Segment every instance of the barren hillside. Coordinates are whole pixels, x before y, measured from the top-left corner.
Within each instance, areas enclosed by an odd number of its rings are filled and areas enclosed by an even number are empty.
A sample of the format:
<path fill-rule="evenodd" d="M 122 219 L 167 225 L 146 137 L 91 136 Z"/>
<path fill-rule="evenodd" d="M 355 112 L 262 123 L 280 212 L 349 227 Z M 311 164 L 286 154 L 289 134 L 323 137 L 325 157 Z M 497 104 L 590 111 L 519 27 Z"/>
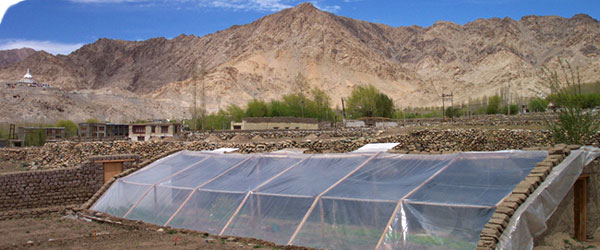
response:
<path fill-rule="evenodd" d="M 507 18 L 480 19 L 463 25 L 440 21 L 429 27 L 394 27 L 347 18 L 318 10 L 310 4 L 305 4 L 264 17 L 246 25 L 237 26 L 205 36 L 181 35 L 173 39 L 157 38 L 144 41 L 129 41 L 101 39 L 66 56 L 37 52 L 23 60 L 0 69 L 0 81 L 20 79 L 28 67 L 40 81 L 49 82 L 65 91 L 82 90 L 109 92 L 113 94 L 151 100 L 157 103 L 168 103 L 183 110 L 191 104 L 194 78 L 199 83 L 204 78 L 208 110 L 215 110 L 231 103 L 244 104 L 253 98 L 272 99 L 292 91 L 294 80 L 299 73 L 307 78 L 311 87 L 320 87 L 328 93 L 336 104 L 351 91 L 352 87 L 361 84 L 372 84 L 393 98 L 398 106 L 428 106 L 442 104 L 438 96 L 443 92 L 453 92 L 457 103 L 473 98 L 494 94 L 510 80 L 515 95 L 532 96 L 539 90 L 535 84 L 542 65 L 554 69 L 558 58 L 564 59 L 579 67 L 584 80 L 598 80 L 600 76 L 600 22 L 582 13 L 571 18 L 528 16 L 518 20 Z M 202 69 L 207 72 L 205 77 L 194 77 Z M 115 103 L 115 110 L 123 109 L 122 105 Z M 184 115 L 180 112 L 172 116 Z"/>
<path fill-rule="evenodd" d="M 0 68 L 5 67 L 5 66 L 17 63 L 23 60 L 32 54 L 36 52 L 35 50 L 28 48 L 23 48 L 19 49 L 15 49 L 0 51 Z"/>

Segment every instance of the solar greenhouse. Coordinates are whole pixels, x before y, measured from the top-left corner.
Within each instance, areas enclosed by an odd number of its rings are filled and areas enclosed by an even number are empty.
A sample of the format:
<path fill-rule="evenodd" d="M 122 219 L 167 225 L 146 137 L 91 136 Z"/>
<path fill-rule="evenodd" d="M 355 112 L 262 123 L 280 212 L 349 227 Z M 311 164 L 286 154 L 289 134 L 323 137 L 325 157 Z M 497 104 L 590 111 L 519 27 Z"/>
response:
<path fill-rule="evenodd" d="M 143 221 L 154 224 L 196 230 L 213 234 L 256 238 L 274 242 L 281 245 L 295 245 L 319 248 L 344 249 L 475 249 L 481 231 L 499 204 L 530 172 L 548 153 L 544 151 L 514 151 L 462 153 L 442 155 L 407 155 L 378 152 L 358 152 L 339 154 L 304 154 L 282 153 L 247 154 L 224 154 L 205 152 L 182 151 L 161 159 L 130 175 L 119 179 L 98 199 L 91 209 L 127 219 Z"/>

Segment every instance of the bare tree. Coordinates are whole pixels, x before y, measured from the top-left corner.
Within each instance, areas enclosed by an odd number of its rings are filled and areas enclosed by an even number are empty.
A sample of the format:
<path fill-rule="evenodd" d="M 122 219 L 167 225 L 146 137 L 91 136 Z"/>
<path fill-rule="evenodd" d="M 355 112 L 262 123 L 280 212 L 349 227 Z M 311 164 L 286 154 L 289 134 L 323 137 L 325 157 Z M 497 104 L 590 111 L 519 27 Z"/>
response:
<path fill-rule="evenodd" d="M 298 95 L 301 99 L 301 112 L 303 118 L 304 116 L 304 104 L 305 106 L 304 100 L 307 94 L 310 89 L 310 87 L 307 80 L 302 73 L 298 73 L 298 74 L 295 79 L 294 84 L 294 93 Z"/>
<path fill-rule="evenodd" d="M 193 90 L 193 96 L 192 119 L 192 130 L 194 131 L 198 130 L 198 121 L 202 122 L 200 123 L 201 130 L 204 130 L 204 119 L 206 115 L 206 111 L 205 104 L 206 106 L 205 83 L 204 78 L 206 74 L 205 69 L 203 65 L 194 64 L 192 71 L 192 81 L 194 85 Z M 198 81 L 201 81 L 200 104 L 200 108 L 198 108 L 197 103 Z"/>

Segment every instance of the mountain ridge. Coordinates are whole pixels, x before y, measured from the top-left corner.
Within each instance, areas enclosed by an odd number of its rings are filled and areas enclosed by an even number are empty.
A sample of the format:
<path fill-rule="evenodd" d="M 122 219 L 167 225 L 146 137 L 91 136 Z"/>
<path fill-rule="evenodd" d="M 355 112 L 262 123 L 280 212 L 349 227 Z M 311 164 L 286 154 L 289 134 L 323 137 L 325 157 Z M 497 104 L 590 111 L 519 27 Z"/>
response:
<path fill-rule="evenodd" d="M 579 67 L 584 80 L 594 81 L 599 79 L 600 23 L 588 15 L 580 14 L 567 18 L 552 16 L 525 16 L 518 20 L 507 18 L 478 19 L 463 25 L 441 20 L 428 27 L 412 26 L 395 27 L 353 19 L 318 10 L 310 4 L 306 3 L 258 19 L 248 24 L 238 25 L 200 37 L 182 34 L 172 39 L 156 38 L 140 41 L 101 39 L 86 45 L 68 55 L 51 55 L 40 51 L 21 61 L 0 69 L 0 80 L 18 79 L 24 73 L 23 69 L 30 67 L 34 75 L 67 91 L 86 90 L 112 90 L 116 93 L 128 92 L 139 97 L 164 102 L 180 107 L 190 107 L 194 82 L 201 83 L 201 77 L 194 77 L 202 69 L 207 73 L 204 78 L 207 109 L 213 111 L 231 104 L 242 105 L 254 98 L 270 100 L 294 91 L 294 82 L 299 73 L 306 78 L 311 88 L 320 87 L 331 96 L 334 104 L 340 104 L 340 98 L 349 95 L 352 87 L 362 84 L 371 84 L 390 96 L 400 107 L 441 105 L 441 92 L 453 92 L 458 103 L 496 93 L 509 81 L 514 83 L 514 91 L 521 96 L 534 96 L 540 91 L 537 81 L 541 67 L 555 68 L 559 57 Z"/>

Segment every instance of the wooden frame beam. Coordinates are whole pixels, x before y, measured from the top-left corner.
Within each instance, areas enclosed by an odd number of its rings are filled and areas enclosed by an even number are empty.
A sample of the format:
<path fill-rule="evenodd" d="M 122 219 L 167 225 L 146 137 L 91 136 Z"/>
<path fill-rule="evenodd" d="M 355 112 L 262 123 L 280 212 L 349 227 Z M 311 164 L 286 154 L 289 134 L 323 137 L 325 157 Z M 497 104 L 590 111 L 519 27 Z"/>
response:
<path fill-rule="evenodd" d="M 292 165 L 278 174 L 270 178 L 259 185 L 252 190 L 247 192 L 246 196 L 244 198 L 230 218 L 226 224 L 222 229 L 219 234 L 219 236 L 223 235 L 223 234 L 232 222 L 248 199 L 251 194 L 255 191 L 259 189 L 290 170 L 295 167 L 299 165 L 310 158 L 312 158 L 312 155 L 302 159 L 296 163 Z"/>
<path fill-rule="evenodd" d="M 385 228 L 375 248 L 376 250 L 380 248 L 386 235 L 390 228 L 393 221 L 401 206 L 403 201 L 408 197 L 417 191 L 423 186 L 433 179 L 445 170 L 454 163 L 457 159 L 461 158 L 460 154 L 457 154 L 454 158 L 443 167 L 423 182 L 408 193 L 401 198 L 398 202 Z"/>
<path fill-rule="evenodd" d="M 489 206 L 484 205 L 480 205 L 460 204 L 442 203 L 432 202 L 428 202 L 412 201 L 408 201 L 408 203 L 412 204 L 421 205 L 440 206 L 448 207 L 467 208 L 480 208 L 484 209 L 491 208 L 496 208 L 496 206 L 494 205 L 487 205 Z"/>
<path fill-rule="evenodd" d="M 200 188 L 208 184 L 222 176 L 228 173 L 239 166 L 243 165 L 244 163 L 253 158 L 254 158 L 254 155 L 249 155 L 251 156 L 248 156 L 244 159 L 221 173 L 210 179 L 202 183 L 194 188 L 178 208 L 172 215 L 164 224 L 163 226 L 165 226 L 172 221 L 172 220 L 180 211 L 184 206 L 191 198 L 196 191 Z"/>
<path fill-rule="evenodd" d="M 159 183 L 160 183 L 176 175 L 177 175 L 186 170 L 200 164 L 205 161 L 212 157 L 210 156 L 209 156 L 184 168 L 177 172 L 173 174 L 161 179 L 150 186 L 148 189 L 140 198 L 127 212 L 123 217 L 124 218 L 130 214 L 145 197 L 151 190 L 153 188 Z"/>
<path fill-rule="evenodd" d="M 311 206 L 306 213 L 303 218 L 301 222 L 298 226 L 288 242 L 287 245 L 291 245 L 294 239 L 295 239 L 302 227 L 305 223 L 318 202 L 323 195 L 328 192 L 332 189 L 334 188 L 353 174 L 355 173 L 363 167 L 370 161 L 376 157 L 381 154 L 381 152 L 377 152 L 371 156 L 360 165 L 358 166 L 325 190 L 318 195 L 313 202 Z"/>
<path fill-rule="evenodd" d="M 133 159 L 117 159 L 115 160 L 97 160 L 93 162 L 96 163 L 109 163 L 126 162 L 133 162 L 137 160 Z"/>

